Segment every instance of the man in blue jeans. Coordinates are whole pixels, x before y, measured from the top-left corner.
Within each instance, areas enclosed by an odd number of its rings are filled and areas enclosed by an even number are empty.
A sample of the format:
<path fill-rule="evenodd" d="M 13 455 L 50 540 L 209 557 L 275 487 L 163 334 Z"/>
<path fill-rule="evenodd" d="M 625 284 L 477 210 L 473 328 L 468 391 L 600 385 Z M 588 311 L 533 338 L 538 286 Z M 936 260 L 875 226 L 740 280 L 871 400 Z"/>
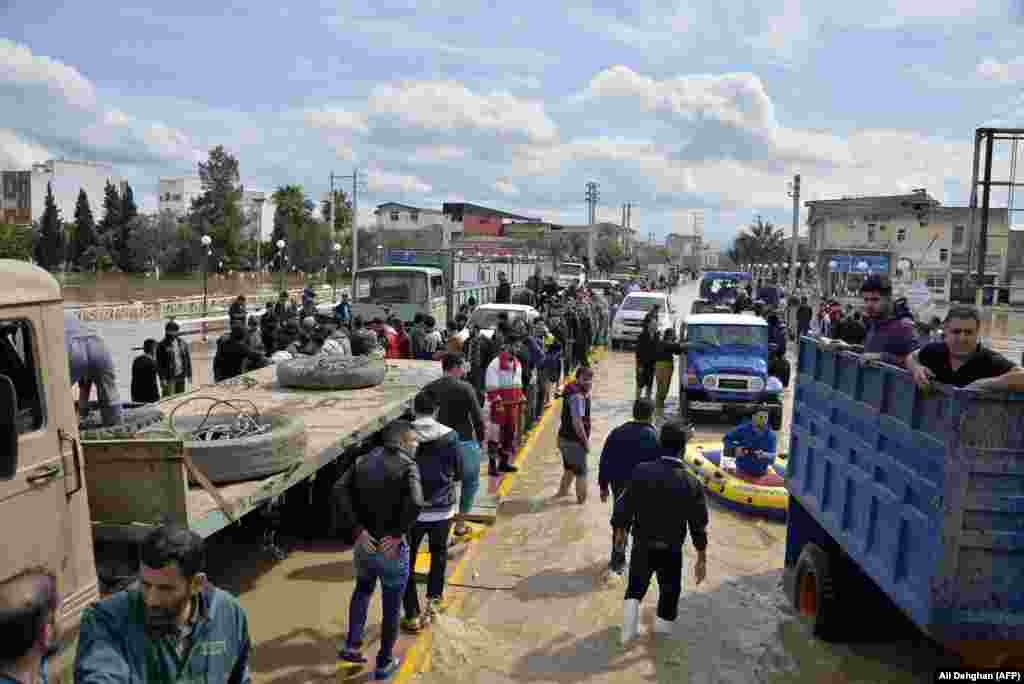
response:
<path fill-rule="evenodd" d="M 410 557 L 407 539 L 424 503 L 419 468 L 413 459 L 417 444 L 412 425 L 406 421 L 395 421 L 384 430 L 382 446 L 359 458 L 335 485 L 334 491 L 339 519 L 345 527 L 353 530 L 355 539 L 354 562 L 357 582 L 350 604 L 349 630 L 345 645 L 340 649 L 339 658 L 350 663 L 361 664 L 368 662 L 361 652 L 370 602 L 378 579 L 382 582 L 383 612 L 380 650 L 376 659 L 375 679 L 387 680 L 399 669 L 400 661 L 392 654 L 398 634 L 402 599 L 410 575 Z"/>

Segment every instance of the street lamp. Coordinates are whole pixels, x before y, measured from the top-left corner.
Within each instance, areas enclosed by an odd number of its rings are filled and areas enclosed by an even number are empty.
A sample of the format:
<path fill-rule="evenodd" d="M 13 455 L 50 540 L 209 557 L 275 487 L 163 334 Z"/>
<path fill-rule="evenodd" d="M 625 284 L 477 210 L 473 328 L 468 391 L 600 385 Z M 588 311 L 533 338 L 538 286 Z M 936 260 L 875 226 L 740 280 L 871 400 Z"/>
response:
<path fill-rule="evenodd" d="M 383 247 L 380 243 L 377 246 L 378 261 L 378 265 L 381 265 L 383 262 Z"/>
<path fill-rule="evenodd" d="M 336 242 L 333 245 L 333 249 L 335 257 L 334 282 L 334 302 L 336 303 L 338 299 L 337 288 L 338 271 L 340 267 L 339 259 L 342 245 Z"/>
<path fill-rule="evenodd" d="M 281 286 L 280 291 L 282 292 L 286 291 L 286 280 L 287 276 L 286 265 L 287 257 L 284 252 L 286 245 L 285 240 L 279 239 L 276 244 L 278 251 L 277 257 L 279 270 L 281 274 Z"/>
<path fill-rule="evenodd" d="M 203 260 L 203 306 L 204 318 L 208 313 L 208 260 L 212 253 L 211 247 L 212 241 L 211 236 L 203 234 L 200 241 L 204 251 Z"/>

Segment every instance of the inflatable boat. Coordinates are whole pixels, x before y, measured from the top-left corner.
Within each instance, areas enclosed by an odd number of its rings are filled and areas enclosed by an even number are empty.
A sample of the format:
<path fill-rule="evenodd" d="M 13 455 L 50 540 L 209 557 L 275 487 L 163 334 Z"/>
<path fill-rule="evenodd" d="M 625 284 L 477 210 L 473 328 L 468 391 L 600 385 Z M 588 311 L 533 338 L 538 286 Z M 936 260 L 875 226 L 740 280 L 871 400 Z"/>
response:
<path fill-rule="evenodd" d="M 684 460 L 688 468 L 704 485 L 711 497 L 726 507 L 740 512 L 762 516 L 773 520 L 784 521 L 787 515 L 788 495 L 784 479 L 787 462 L 785 455 L 780 455 L 762 477 L 752 477 L 736 470 L 734 459 L 724 457 L 721 445 L 695 445 L 688 449 Z"/>

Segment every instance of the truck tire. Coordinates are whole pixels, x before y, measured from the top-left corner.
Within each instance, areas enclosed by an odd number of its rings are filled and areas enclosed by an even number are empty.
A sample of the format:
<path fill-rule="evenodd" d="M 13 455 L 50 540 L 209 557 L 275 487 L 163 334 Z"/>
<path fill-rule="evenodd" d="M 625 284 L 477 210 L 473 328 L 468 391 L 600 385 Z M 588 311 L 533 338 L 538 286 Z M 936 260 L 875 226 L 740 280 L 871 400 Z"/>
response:
<path fill-rule="evenodd" d="M 793 606 L 799 615 L 810 622 L 815 636 L 826 641 L 835 641 L 839 636 L 840 622 L 843 618 L 838 609 L 838 602 L 835 590 L 834 562 L 821 547 L 809 542 L 803 548 L 795 566 L 792 599 Z"/>
<path fill-rule="evenodd" d="M 153 404 L 146 404 L 127 402 L 122 402 L 123 414 L 123 420 L 119 424 L 105 427 L 100 425 L 99 416 L 99 402 L 88 403 L 88 408 L 90 412 L 88 419 L 80 423 L 79 428 L 80 439 L 87 441 L 122 439 L 139 432 L 150 426 L 161 422 L 164 418 L 164 414 Z"/>
<path fill-rule="evenodd" d="M 185 444 L 196 466 L 212 483 L 221 484 L 256 479 L 282 472 L 304 460 L 307 440 L 306 428 L 302 419 L 295 416 L 264 414 L 259 417 L 259 423 L 270 423 L 271 429 L 266 433 L 244 438 L 207 441 L 203 440 L 186 440 Z M 202 416 L 183 416 L 174 418 L 174 429 L 180 433 L 190 433 L 199 428 L 204 421 L 206 426 L 230 423 L 236 419 L 234 414 L 206 417 Z"/>
<path fill-rule="evenodd" d="M 357 389 L 373 387 L 382 383 L 388 367 L 383 359 L 369 356 L 321 356 L 298 358 L 276 364 L 277 379 L 282 386 L 304 389 Z"/>

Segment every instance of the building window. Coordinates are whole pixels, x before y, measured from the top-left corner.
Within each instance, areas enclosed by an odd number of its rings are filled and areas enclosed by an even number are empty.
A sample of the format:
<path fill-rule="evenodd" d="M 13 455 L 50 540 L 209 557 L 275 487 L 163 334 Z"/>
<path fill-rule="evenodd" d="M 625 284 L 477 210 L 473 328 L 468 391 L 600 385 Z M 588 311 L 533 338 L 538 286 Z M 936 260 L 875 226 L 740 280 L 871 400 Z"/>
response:
<path fill-rule="evenodd" d="M 181 201 L 182 199 L 182 194 L 174 194 L 174 201 Z"/>
<path fill-rule="evenodd" d="M 410 221 L 413 222 L 418 222 L 419 218 L 419 212 L 417 211 L 414 211 L 410 212 Z"/>
<path fill-rule="evenodd" d="M 906 240 L 906 236 L 907 232 L 905 228 L 899 228 L 897 231 L 897 242 L 903 242 Z"/>
<path fill-rule="evenodd" d="M 393 222 L 397 222 L 399 219 L 399 212 L 395 211 L 391 211 L 393 212 L 390 212 L 390 220 Z"/>
<path fill-rule="evenodd" d="M 953 230 L 952 243 L 955 246 L 963 244 L 965 228 L 964 226 L 955 226 Z"/>
<path fill-rule="evenodd" d="M 949 254 L 949 250 L 947 249 L 943 248 L 939 250 L 939 261 L 944 264 L 948 262 Z"/>
<path fill-rule="evenodd" d="M 874 224 L 868 224 L 867 229 L 867 240 L 869 243 L 875 241 L 876 237 L 876 228 Z"/>
<path fill-rule="evenodd" d="M 946 281 L 945 277 L 937 276 L 931 276 L 926 279 L 927 287 L 931 290 L 944 290 Z"/>

